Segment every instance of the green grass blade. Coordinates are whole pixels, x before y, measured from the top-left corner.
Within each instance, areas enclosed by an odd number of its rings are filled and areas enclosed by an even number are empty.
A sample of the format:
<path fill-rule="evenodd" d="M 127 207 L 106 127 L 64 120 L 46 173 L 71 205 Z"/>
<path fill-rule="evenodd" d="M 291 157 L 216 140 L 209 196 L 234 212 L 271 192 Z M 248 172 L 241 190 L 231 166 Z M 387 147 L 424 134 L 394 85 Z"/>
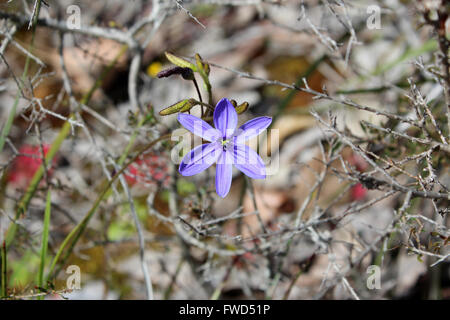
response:
<path fill-rule="evenodd" d="M 51 192 L 49 188 L 47 195 L 45 210 L 44 219 L 42 238 L 41 245 L 40 263 L 37 282 L 37 286 L 40 288 L 44 288 L 44 274 L 45 262 L 47 253 L 49 233 L 50 220 L 51 210 Z M 43 297 L 39 297 L 39 299 L 43 299 Z"/>
<path fill-rule="evenodd" d="M 379 75 L 406 61 L 411 60 L 415 58 L 428 52 L 436 51 L 438 48 L 438 44 L 435 39 L 431 39 L 425 43 L 421 46 L 417 48 L 410 48 L 405 51 L 401 56 L 396 59 L 392 61 L 382 65 L 374 71 L 373 75 Z"/>
<path fill-rule="evenodd" d="M 18 205 L 16 212 L 15 219 L 19 219 L 21 214 L 25 213 L 32 198 L 44 174 L 44 167 L 45 166 L 41 165 L 34 175 L 26 192 L 22 199 Z M 65 122 L 63 127 L 56 138 L 53 142 L 50 149 L 45 158 L 46 164 L 51 163 L 56 153 L 60 148 L 63 142 L 70 132 L 70 122 Z M 6 245 L 8 249 L 14 239 L 17 228 L 17 224 L 13 222 L 7 232 L 6 241 Z"/>
<path fill-rule="evenodd" d="M 4 151 L 3 150 L 4 145 L 6 141 L 7 136 L 8 136 L 12 126 L 13 120 L 14 120 L 17 107 L 19 99 L 19 94 L 17 94 L 12 109 L 11 109 L 7 120 L 0 136 L 0 152 Z"/>
<path fill-rule="evenodd" d="M 3 298 L 7 297 L 7 254 L 5 241 L 4 240 L 1 250 L 1 297 Z"/>

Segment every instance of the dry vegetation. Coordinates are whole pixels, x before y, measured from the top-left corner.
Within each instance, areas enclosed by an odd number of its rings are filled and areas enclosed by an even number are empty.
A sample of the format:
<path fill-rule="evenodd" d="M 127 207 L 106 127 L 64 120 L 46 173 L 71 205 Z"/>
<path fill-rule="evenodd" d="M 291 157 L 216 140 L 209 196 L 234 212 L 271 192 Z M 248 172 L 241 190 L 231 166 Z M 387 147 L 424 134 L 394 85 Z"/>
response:
<path fill-rule="evenodd" d="M 450 299 L 449 203 L 450 105 L 450 9 L 447 1 L 249 0 L 72 0 L 4 0 L 0 2 L 0 182 L 1 298 L 10 299 L 70 298 L 121 299 L 266 299 Z M 210 114 L 201 109 L 213 106 L 224 96 L 250 106 L 239 117 L 239 124 L 260 115 L 274 118 L 267 142 L 258 146 L 261 153 L 270 155 L 276 167 L 265 180 L 252 180 L 235 170 L 230 194 L 222 200 L 214 189 L 214 167 L 194 177 L 182 177 L 172 159 L 175 142 L 169 138 L 180 127 L 175 114 L 160 116 L 160 111 L 186 98 L 203 101 L 189 112 L 207 119 Z M 171 52 L 188 64 L 197 65 L 196 84 L 178 75 L 158 79 L 157 73 L 172 66 L 164 53 Z M 67 288 L 68 266 L 80 266 L 81 290 Z M 373 266 L 380 266 L 380 288 L 373 281 Z M 79 8 L 80 27 L 76 26 Z"/>

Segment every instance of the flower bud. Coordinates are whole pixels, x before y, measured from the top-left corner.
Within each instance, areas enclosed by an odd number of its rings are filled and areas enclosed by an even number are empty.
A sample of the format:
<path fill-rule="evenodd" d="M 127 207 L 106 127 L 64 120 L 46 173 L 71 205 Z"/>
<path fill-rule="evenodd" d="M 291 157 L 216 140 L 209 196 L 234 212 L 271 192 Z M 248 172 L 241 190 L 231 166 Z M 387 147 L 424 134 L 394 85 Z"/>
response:
<path fill-rule="evenodd" d="M 194 75 L 192 69 L 188 68 L 186 68 L 175 66 L 177 67 L 173 67 L 160 71 L 157 75 L 158 78 L 162 78 L 169 77 L 173 75 L 180 75 L 186 80 L 192 80 L 194 79 Z"/>
<path fill-rule="evenodd" d="M 170 53 L 166 52 L 164 53 L 169 61 L 177 66 L 184 68 L 189 68 L 193 71 L 197 71 L 197 67 L 193 64 L 186 60 L 176 56 Z"/>
<path fill-rule="evenodd" d="M 185 112 L 189 110 L 193 107 L 199 103 L 194 99 L 184 99 L 164 109 L 159 112 L 160 115 L 164 116 L 180 112 Z"/>
<path fill-rule="evenodd" d="M 249 107 L 249 103 L 247 102 L 245 102 L 235 107 L 237 113 L 240 114 L 244 113 L 248 108 Z"/>

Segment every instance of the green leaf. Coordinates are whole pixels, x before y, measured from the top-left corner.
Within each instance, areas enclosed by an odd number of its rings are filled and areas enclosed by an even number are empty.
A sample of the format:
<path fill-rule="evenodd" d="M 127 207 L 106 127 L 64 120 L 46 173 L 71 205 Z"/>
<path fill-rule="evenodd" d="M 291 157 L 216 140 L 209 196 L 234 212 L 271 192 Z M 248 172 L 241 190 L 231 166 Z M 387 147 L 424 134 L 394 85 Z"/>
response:
<path fill-rule="evenodd" d="M 159 112 L 160 115 L 164 116 L 180 112 L 185 112 L 189 110 L 193 107 L 199 103 L 196 100 L 192 99 L 184 99 L 164 109 Z"/>
<path fill-rule="evenodd" d="M 166 52 L 165 53 L 165 54 L 168 60 L 175 65 L 180 66 L 178 67 L 188 68 L 192 69 L 194 72 L 197 71 L 197 67 L 193 64 L 186 60 L 176 56 L 170 53 Z"/>

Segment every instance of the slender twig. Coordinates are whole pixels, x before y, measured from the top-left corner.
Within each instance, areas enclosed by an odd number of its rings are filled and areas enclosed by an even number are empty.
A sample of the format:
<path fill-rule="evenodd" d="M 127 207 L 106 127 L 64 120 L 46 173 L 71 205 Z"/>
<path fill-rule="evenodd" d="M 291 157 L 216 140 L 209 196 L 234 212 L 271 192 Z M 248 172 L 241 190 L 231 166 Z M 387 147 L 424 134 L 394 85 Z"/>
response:
<path fill-rule="evenodd" d="M 139 242 L 139 252 L 141 267 L 144 277 L 146 288 L 146 294 L 148 300 L 153 300 L 154 298 L 150 272 L 145 257 L 145 242 L 142 227 L 137 214 L 133 198 L 132 198 L 130 190 L 126 181 L 123 175 L 120 175 L 119 179 L 126 193 L 135 225 L 137 230 Z M 120 170 L 118 166 L 116 166 L 116 170 Z"/>

